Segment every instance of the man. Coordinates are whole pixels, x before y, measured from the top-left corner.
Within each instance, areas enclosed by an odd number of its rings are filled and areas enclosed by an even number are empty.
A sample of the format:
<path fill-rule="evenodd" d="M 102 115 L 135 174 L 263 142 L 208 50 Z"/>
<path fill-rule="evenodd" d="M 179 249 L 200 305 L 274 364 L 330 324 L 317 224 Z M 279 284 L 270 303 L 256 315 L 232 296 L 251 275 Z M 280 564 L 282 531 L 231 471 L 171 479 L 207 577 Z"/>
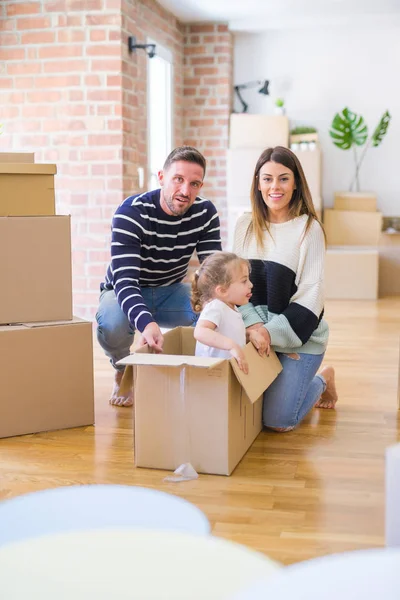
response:
<path fill-rule="evenodd" d="M 96 317 L 98 325 L 97 334 L 98 340 L 115 369 L 115 381 L 110 403 L 119 406 L 132 406 L 132 395 L 125 397 L 118 393 L 124 369 L 115 365 L 119 360 L 128 355 L 135 330 L 141 333 L 139 345 L 148 344 L 153 351 L 162 352 L 163 338 L 160 327 L 192 326 L 196 319 L 190 304 L 190 284 L 181 283 L 187 272 L 190 259 L 195 249 L 200 261 L 221 248 L 220 227 L 217 211 L 212 203 L 198 195 L 202 187 L 207 163 L 200 152 L 193 147 L 183 146 L 172 151 L 166 160 L 163 169 L 158 174 L 160 189 L 129 197 L 117 209 L 112 222 L 111 261 L 104 281 L 101 285 L 100 305 Z"/>

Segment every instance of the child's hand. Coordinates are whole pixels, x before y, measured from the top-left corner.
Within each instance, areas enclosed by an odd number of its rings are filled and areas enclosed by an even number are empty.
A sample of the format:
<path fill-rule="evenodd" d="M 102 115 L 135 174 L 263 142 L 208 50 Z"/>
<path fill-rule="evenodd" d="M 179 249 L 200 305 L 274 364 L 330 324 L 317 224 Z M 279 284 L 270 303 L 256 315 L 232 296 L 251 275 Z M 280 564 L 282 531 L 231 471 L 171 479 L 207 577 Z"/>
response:
<path fill-rule="evenodd" d="M 270 349 L 270 337 L 268 331 L 264 328 L 259 328 L 261 329 L 253 330 L 249 331 L 249 340 L 254 346 L 257 350 L 260 356 L 264 356 L 264 352 L 269 357 Z"/>
<path fill-rule="evenodd" d="M 236 360 L 240 369 L 246 374 L 249 372 L 248 365 L 243 349 L 237 344 L 234 344 L 230 350 L 230 351 L 232 355 Z"/>

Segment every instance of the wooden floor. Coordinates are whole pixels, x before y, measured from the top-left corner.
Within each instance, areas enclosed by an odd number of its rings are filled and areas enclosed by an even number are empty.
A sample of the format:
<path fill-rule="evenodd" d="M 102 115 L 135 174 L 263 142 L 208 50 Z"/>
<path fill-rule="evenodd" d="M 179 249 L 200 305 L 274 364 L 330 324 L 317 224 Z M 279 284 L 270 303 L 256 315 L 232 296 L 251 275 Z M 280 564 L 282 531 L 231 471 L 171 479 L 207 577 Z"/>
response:
<path fill-rule="evenodd" d="M 97 346 L 95 351 L 96 427 L 55 432 L 0 441 L 0 498 L 6 498 L 34 490 L 80 483 L 113 483 L 141 485 L 156 488 L 182 496 L 200 507 L 211 521 L 214 534 L 253 547 L 286 564 L 332 552 L 384 545 L 384 462 L 385 448 L 399 440 L 399 415 L 397 407 L 400 319 L 400 297 L 374 302 L 330 301 L 325 309 L 331 328 L 331 337 L 326 362 L 336 366 L 340 402 L 336 411 L 315 410 L 295 432 L 280 434 L 263 432 L 231 477 L 201 476 L 198 481 L 175 484 L 163 482 L 164 472 L 134 468 L 132 448 L 132 410 L 110 407 L 107 402 L 113 373 Z M 129 505 L 114 509 L 128 511 Z"/>

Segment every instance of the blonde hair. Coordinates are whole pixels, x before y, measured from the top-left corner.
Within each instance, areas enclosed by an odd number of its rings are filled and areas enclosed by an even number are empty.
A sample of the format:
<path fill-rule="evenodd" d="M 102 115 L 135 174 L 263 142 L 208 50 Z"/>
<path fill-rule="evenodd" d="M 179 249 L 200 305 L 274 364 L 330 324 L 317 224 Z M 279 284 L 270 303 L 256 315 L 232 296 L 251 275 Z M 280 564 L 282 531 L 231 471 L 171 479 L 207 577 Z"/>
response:
<path fill-rule="evenodd" d="M 283 165 L 292 171 L 294 175 L 296 187 L 289 205 L 289 215 L 291 219 L 306 214 L 308 217 L 304 233 L 305 236 L 311 225 L 314 220 L 318 221 L 324 233 L 322 225 L 317 216 L 307 181 L 299 159 L 290 149 L 280 146 L 264 150 L 257 162 L 253 176 L 251 191 L 252 219 L 245 236 L 247 244 L 254 235 L 257 245 L 262 250 L 264 246 L 264 237 L 265 231 L 269 232 L 269 219 L 268 208 L 265 203 L 259 188 L 259 173 L 264 164 L 268 162 L 272 162 Z"/>
<path fill-rule="evenodd" d="M 239 257 L 234 253 L 218 251 L 206 258 L 194 275 L 192 282 L 191 304 L 195 312 L 201 312 L 204 304 L 214 298 L 215 290 L 218 285 L 227 289 L 232 282 L 235 270 L 239 265 L 245 265 L 249 268 L 248 261 Z"/>

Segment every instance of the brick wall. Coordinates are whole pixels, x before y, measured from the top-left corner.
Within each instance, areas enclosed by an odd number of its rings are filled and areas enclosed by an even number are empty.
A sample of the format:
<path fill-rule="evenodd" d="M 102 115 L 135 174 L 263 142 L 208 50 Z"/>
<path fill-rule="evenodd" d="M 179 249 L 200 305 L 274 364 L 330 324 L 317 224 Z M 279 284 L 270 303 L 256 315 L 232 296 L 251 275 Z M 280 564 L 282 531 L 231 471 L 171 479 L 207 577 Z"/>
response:
<path fill-rule="evenodd" d="M 232 35 L 225 24 L 197 24 L 185 26 L 184 70 L 184 139 L 187 144 L 196 146 L 207 157 L 208 169 L 202 194 L 213 201 L 216 205 L 220 214 L 223 243 L 227 240 L 226 177 L 226 151 L 228 147 L 229 131 L 229 117 L 231 112 L 233 59 L 233 44 Z"/>
<path fill-rule="evenodd" d="M 183 28 L 172 14 L 167 12 L 152 0 L 142 0 L 133 4 L 123 0 L 122 5 L 122 41 L 123 97 L 122 105 L 123 125 L 123 157 L 124 179 L 124 192 L 127 196 L 134 190 L 138 190 L 137 171 L 138 166 L 144 168 L 145 176 L 145 186 L 148 180 L 147 165 L 147 104 L 146 100 L 147 78 L 147 67 L 149 59 L 143 50 L 138 50 L 133 54 L 128 53 L 128 37 L 132 35 L 136 36 L 137 43 L 147 43 L 146 37 L 154 39 L 172 53 L 173 61 L 174 88 L 173 97 L 174 114 L 173 133 L 173 146 L 181 145 L 183 140 L 183 122 L 182 105 L 183 83 Z"/>
<path fill-rule="evenodd" d="M 153 0 L 57 0 L 25 1 L 3 0 L 0 9 L 0 118 L 4 132 L 0 139 L 0 151 L 35 151 L 36 162 L 53 162 L 57 164 L 56 191 L 57 213 L 72 215 L 74 311 L 78 315 L 92 319 L 97 306 L 98 288 L 109 259 L 110 224 L 113 212 L 123 197 L 138 190 L 137 166 L 147 167 L 146 70 L 148 59 L 143 51 L 128 55 L 127 36 L 133 33 L 141 43 L 149 35 L 172 51 L 174 58 L 174 144 L 191 143 L 203 151 L 208 160 L 208 170 L 204 194 L 215 201 L 222 215 L 222 225 L 225 232 L 225 150 L 227 146 L 231 90 L 232 38 L 224 25 L 183 26 Z"/>
<path fill-rule="evenodd" d="M 121 115 L 121 18 L 116 0 L 64 0 L 21 2 L 3 0 L 1 7 L 0 60 L 2 64 L 0 79 L 0 117 L 4 132 L 0 139 L 0 149 L 35 151 L 35 162 L 53 162 L 57 164 L 56 190 L 57 212 L 61 214 L 71 214 L 72 230 L 74 307 L 76 315 L 91 317 L 97 302 L 99 281 L 104 275 L 104 266 L 109 257 L 108 242 L 110 219 L 122 196 L 122 173 L 121 154 L 122 138 Z"/>

